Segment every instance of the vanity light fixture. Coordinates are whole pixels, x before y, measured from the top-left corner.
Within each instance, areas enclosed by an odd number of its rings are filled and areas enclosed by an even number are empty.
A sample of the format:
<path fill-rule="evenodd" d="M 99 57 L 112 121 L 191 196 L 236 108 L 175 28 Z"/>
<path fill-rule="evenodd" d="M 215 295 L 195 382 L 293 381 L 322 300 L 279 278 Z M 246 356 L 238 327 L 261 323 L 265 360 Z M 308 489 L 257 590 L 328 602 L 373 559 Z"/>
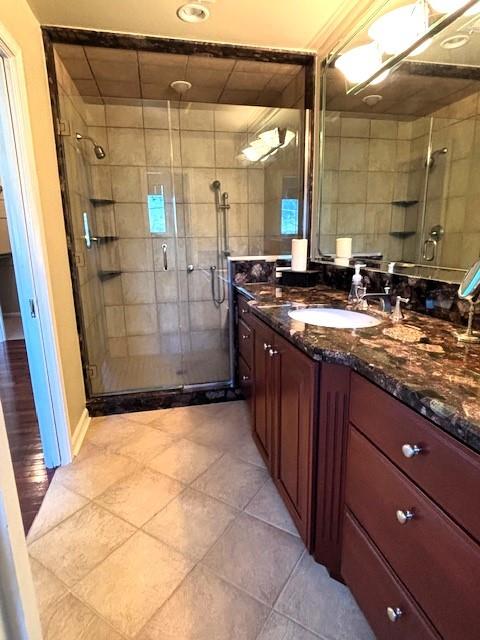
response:
<path fill-rule="evenodd" d="M 393 55 L 399 54 L 410 46 L 423 35 L 427 32 L 429 25 L 429 11 L 427 3 L 423 0 L 419 0 L 418 2 L 400 7 L 389 12 L 383 15 L 374 22 L 368 30 L 368 34 L 378 45 L 383 52 Z M 409 55 L 417 55 L 426 50 L 431 43 L 431 40 L 427 40 L 416 49 Z"/>
<path fill-rule="evenodd" d="M 448 14 L 458 10 L 467 3 L 463 0 L 428 0 L 431 7 L 435 12 L 443 14 Z M 464 15 L 467 16 L 474 15 L 480 13 L 480 1 L 477 4 L 471 7 L 466 11 Z"/>
<path fill-rule="evenodd" d="M 370 77 L 382 64 L 382 55 L 381 51 L 376 43 L 369 43 L 369 44 L 358 46 L 348 51 L 339 57 L 335 62 L 335 67 L 341 71 L 349 82 L 356 84 L 364 81 Z M 370 84 L 378 84 L 385 80 L 389 72 L 385 71 Z"/>
<path fill-rule="evenodd" d="M 197 2 L 192 2 L 183 5 L 179 7 L 176 13 L 179 19 L 185 22 L 192 23 L 197 23 L 202 22 L 208 19 L 210 15 L 210 12 L 208 8 L 202 4 Z"/>

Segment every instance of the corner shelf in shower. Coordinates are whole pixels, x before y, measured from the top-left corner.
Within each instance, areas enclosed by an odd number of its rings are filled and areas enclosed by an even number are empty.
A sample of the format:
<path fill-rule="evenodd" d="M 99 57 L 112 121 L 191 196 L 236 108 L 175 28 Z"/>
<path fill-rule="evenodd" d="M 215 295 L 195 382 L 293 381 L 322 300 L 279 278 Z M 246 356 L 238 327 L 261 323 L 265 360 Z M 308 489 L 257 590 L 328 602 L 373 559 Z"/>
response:
<path fill-rule="evenodd" d="M 397 206 L 398 206 L 406 208 L 416 205 L 420 201 L 416 200 L 398 200 L 396 201 L 392 201 L 391 204 Z"/>
<path fill-rule="evenodd" d="M 390 231 L 389 234 L 395 237 L 402 238 L 410 237 L 411 236 L 416 234 L 416 231 Z"/>
<path fill-rule="evenodd" d="M 98 274 L 99 279 L 103 282 L 104 281 L 111 279 L 120 275 L 121 275 L 122 271 L 118 270 L 112 271 L 114 270 L 110 271 L 99 271 Z"/>
<path fill-rule="evenodd" d="M 115 204 L 115 200 L 110 199 L 90 198 L 89 200 L 91 204 L 95 207 L 98 207 L 111 205 Z"/>
<path fill-rule="evenodd" d="M 100 244 L 104 244 L 119 240 L 118 236 L 96 236 L 96 241 Z"/>

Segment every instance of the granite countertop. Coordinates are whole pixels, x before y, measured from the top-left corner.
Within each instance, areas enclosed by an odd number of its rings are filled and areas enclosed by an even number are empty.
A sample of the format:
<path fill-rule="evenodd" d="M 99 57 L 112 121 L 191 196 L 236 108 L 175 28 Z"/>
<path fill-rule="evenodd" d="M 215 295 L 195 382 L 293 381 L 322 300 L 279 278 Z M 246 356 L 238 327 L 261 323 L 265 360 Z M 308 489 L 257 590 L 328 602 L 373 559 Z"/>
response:
<path fill-rule="evenodd" d="M 350 330 L 319 327 L 292 320 L 287 314 L 292 308 L 322 304 L 344 308 L 347 304 L 347 293 L 320 285 L 307 289 L 284 287 L 268 284 L 244 284 L 235 288 L 250 299 L 249 303 L 255 314 L 294 344 L 316 360 L 348 366 L 396 397 L 474 450 L 480 453 L 480 346 L 457 342 L 455 335 L 456 326 L 448 322 L 410 311 L 404 313 L 404 321 L 399 324 L 392 323 L 388 316 L 377 311 L 375 302 L 370 303 L 370 312 L 382 320 L 381 324 L 370 328 Z"/>

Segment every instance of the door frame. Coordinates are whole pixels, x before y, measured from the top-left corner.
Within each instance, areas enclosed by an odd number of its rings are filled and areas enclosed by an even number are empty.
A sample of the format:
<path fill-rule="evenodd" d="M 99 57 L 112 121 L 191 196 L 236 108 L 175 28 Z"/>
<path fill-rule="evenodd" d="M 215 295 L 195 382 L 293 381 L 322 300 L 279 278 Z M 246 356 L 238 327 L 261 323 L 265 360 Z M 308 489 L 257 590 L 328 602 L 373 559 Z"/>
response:
<path fill-rule="evenodd" d="M 0 402 L 0 459 L 2 463 L 0 467 L 0 595 L 2 599 L 2 606 L 0 612 L 0 638 L 7 637 L 18 638 L 18 640 L 41 640 L 42 636 L 41 627 L 35 592 L 20 510 L 12 463 L 3 415 L 2 407 Z"/>
<path fill-rule="evenodd" d="M 58 337 L 55 325 L 53 299 L 47 266 L 48 262 L 41 216 L 41 206 L 37 178 L 26 86 L 21 49 L 0 21 L 0 126 L 10 152 L 5 158 L 5 171 L 8 176 L 8 200 L 5 188 L 4 193 L 15 274 L 34 397 L 46 466 L 50 468 L 69 463 L 72 458 L 72 452 L 64 382 L 62 372 Z M 31 314 L 33 302 L 35 315 Z"/>

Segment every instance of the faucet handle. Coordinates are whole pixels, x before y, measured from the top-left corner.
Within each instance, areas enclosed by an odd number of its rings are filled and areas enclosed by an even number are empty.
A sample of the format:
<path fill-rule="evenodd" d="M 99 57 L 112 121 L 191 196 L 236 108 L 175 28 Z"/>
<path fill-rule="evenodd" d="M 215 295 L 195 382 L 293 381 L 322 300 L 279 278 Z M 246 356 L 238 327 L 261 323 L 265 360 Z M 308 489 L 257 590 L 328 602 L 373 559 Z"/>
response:
<path fill-rule="evenodd" d="M 391 288 L 388 284 L 388 286 L 385 286 L 384 289 L 385 294 L 389 295 L 391 290 Z"/>
<path fill-rule="evenodd" d="M 400 296 L 396 296 L 396 303 L 395 308 L 392 314 L 392 321 L 395 322 L 401 322 L 403 319 L 403 315 L 402 311 L 401 306 L 402 303 L 406 304 L 408 303 L 410 299 L 408 298 L 404 298 Z"/>

